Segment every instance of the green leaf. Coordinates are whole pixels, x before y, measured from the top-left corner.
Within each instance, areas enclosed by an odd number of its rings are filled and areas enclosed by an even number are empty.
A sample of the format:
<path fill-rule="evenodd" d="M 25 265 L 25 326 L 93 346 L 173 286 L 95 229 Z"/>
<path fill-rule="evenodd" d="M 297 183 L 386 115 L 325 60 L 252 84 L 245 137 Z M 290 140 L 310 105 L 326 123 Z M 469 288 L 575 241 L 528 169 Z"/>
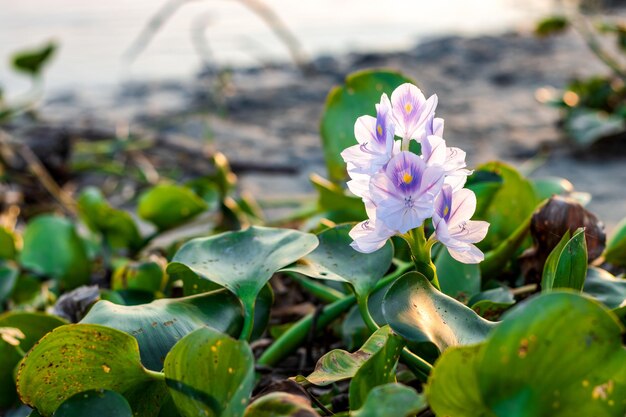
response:
<path fill-rule="evenodd" d="M 22 72 L 34 77 L 39 76 L 43 68 L 53 55 L 57 47 L 56 42 L 49 42 L 44 45 L 37 48 L 21 51 L 13 55 L 12 60 L 13 67 L 18 71 Z"/>
<path fill-rule="evenodd" d="M 167 276 L 159 264 L 153 261 L 144 261 L 134 262 L 130 261 L 123 264 L 115 270 L 112 277 L 111 286 L 112 290 L 126 290 L 124 289 L 146 291 L 153 294 L 158 293 L 163 293 L 166 289 L 168 282 Z"/>
<path fill-rule="evenodd" d="M 130 214 L 124 211 L 115 209 L 110 206 L 100 191 L 94 187 L 88 187 L 81 194 L 78 200 L 78 207 L 81 218 L 90 229 L 95 232 L 101 233 L 103 237 L 110 246 L 116 249 L 123 248 L 129 248 L 134 251 L 139 249 L 143 243 L 137 227 Z"/>
<path fill-rule="evenodd" d="M 490 204 L 481 211 L 476 212 L 475 219 L 488 221 L 490 224 L 489 231 L 485 239 L 479 244 L 480 248 L 486 251 L 495 247 L 515 232 L 518 227 L 527 219 L 534 210 L 539 201 L 530 182 L 512 167 L 501 162 L 490 162 L 479 167 L 476 172 L 492 173 L 502 178 L 502 184 L 491 198 Z"/>
<path fill-rule="evenodd" d="M 3 305 L 11 296 L 15 287 L 19 273 L 19 271 L 17 267 L 10 264 L 5 264 L 0 262 L 0 312 Z"/>
<path fill-rule="evenodd" d="M 295 264 L 282 269 L 284 271 L 297 272 L 313 278 L 329 280 L 349 283 L 354 289 L 359 298 L 369 296 L 374 287 L 390 268 L 393 257 L 393 245 L 389 240 L 381 249 L 369 254 L 364 254 L 353 249 L 350 245 L 352 238 L 348 235 L 354 224 L 344 224 L 325 230 L 318 234 L 319 246 L 312 252 L 301 259 Z"/>
<path fill-rule="evenodd" d="M 587 276 L 585 280 L 583 291 L 592 296 L 608 307 L 613 309 L 622 306 L 626 298 L 626 280 L 622 278 L 617 278 L 605 270 L 596 267 L 590 266 L 587 271 Z"/>
<path fill-rule="evenodd" d="M 19 347 L 23 352 L 27 352 L 42 337 L 47 333 L 57 327 L 67 323 L 63 320 L 55 316 L 48 315 L 41 313 L 21 312 L 13 311 L 0 315 L 0 328 L 10 328 L 19 329 L 25 337 L 19 340 Z M 17 394 L 14 379 L 14 370 L 22 357 L 16 348 L 0 338 L 0 410 L 8 407 L 17 402 Z"/>
<path fill-rule="evenodd" d="M 91 390 L 76 394 L 63 402 L 55 412 L 53 417 L 84 417 L 88 416 L 117 417 L 134 417 L 131 408 L 126 399 L 121 395 L 113 391 L 105 390 Z"/>
<path fill-rule="evenodd" d="M 385 344 L 358 368 L 349 386 L 349 401 L 351 409 L 356 409 L 361 407 L 364 403 L 372 390 L 376 387 L 390 383 L 396 382 L 396 367 L 401 353 L 405 345 L 401 337 L 390 332 Z M 389 327 L 385 326 L 378 331 L 388 331 Z"/>
<path fill-rule="evenodd" d="M 291 394 L 284 392 L 273 392 L 256 400 L 248 406 L 243 417 L 319 417 L 319 414 L 313 409 L 308 401 L 301 396 Z"/>
<path fill-rule="evenodd" d="M 604 253 L 604 259 L 608 262 L 618 266 L 626 266 L 626 217 L 616 226 L 614 233 L 608 241 Z"/>
<path fill-rule="evenodd" d="M 138 215 L 142 218 L 154 224 L 161 230 L 166 230 L 181 224 L 192 218 L 208 208 L 207 203 L 190 189 L 186 187 L 170 184 L 161 184 L 152 188 L 140 196 L 137 211 Z"/>
<path fill-rule="evenodd" d="M 345 148 L 357 144 L 354 134 L 354 125 L 358 117 L 367 114 L 375 116 L 375 105 L 380 102 L 382 92 L 390 95 L 393 90 L 400 85 L 412 81 L 399 73 L 382 70 L 367 70 L 353 73 L 347 76 L 345 84 L 332 89 L 327 97 L 324 111 L 321 122 L 321 132 L 323 148 L 329 175 L 331 181 L 338 182 L 346 180 L 346 166 L 340 154 Z"/>
<path fill-rule="evenodd" d="M 254 383 L 254 357 L 250 348 L 245 341 L 237 341 L 210 328 L 201 328 L 189 334 L 178 342 L 167 356 L 164 369 L 167 384 L 173 399 L 181 414 L 185 417 L 199 416 L 238 417 L 242 415 L 248 402 Z"/>
<path fill-rule="evenodd" d="M 390 288 L 385 296 L 383 303 L 383 312 L 386 320 L 394 331 L 412 343 L 431 343 L 441 352 L 452 346 L 457 346 L 480 342 L 496 324 L 480 317 L 475 312 L 456 300 L 436 290 L 422 274 L 415 272 L 410 272 L 399 278 Z"/>
<path fill-rule="evenodd" d="M 579 228 L 570 239 L 568 230 L 559 243 L 553 250 L 548 257 L 544 266 L 541 285 L 543 291 L 549 291 L 555 288 L 570 288 L 576 290 L 582 290 L 587 272 L 587 251 L 584 228 Z"/>
<path fill-rule="evenodd" d="M 389 326 L 384 326 L 375 332 L 357 352 L 350 353 L 340 349 L 336 349 L 329 352 L 320 358 L 316 365 L 314 372 L 305 378 L 300 376 L 296 378 L 297 382 L 303 382 L 319 386 L 325 386 L 340 381 L 355 377 L 359 369 L 365 365 L 369 360 L 375 358 L 376 363 L 380 364 L 380 357 L 375 357 L 376 353 L 383 352 L 382 356 L 388 359 L 393 357 L 399 354 L 404 344 L 401 338 L 394 334 Z"/>
<path fill-rule="evenodd" d="M 569 21 L 566 17 L 562 16 L 552 16 L 545 18 L 538 22 L 535 28 L 535 34 L 542 36 L 546 36 L 555 34 L 560 33 L 566 30 L 569 26 Z"/>
<path fill-rule="evenodd" d="M 13 233 L 7 229 L 0 226 L 0 260 L 10 260 L 15 259 L 17 252 L 15 245 L 15 237 Z"/>
<path fill-rule="evenodd" d="M 138 345 L 133 337 L 123 332 L 103 326 L 91 324 L 74 324 L 59 327 L 46 335 L 39 342 L 26 356 L 20 366 L 17 378 L 18 391 L 23 402 L 36 409 L 44 415 L 50 415 L 67 399 L 81 392 L 96 389 L 112 390 L 122 394 L 128 399 L 136 413 L 143 415 L 150 415 L 149 410 L 158 411 L 160 399 L 153 397 L 155 385 L 161 384 L 155 377 L 141 365 Z"/>
<path fill-rule="evenodd" d="M 572 183 L 566 179 L 557 177 L 545 177 L 547 178 L 533 179 L 531 183 L 539 201 L 544 200 L 556 195 L 561 195 L 566 196 L 572 194 L 574 191 L 574 187 Z"/>
<path fill-rule="evenodd" d="M 350 417 L 409 417 L 415 415 L 428 407 L 423 396 L 418 394 L 414 389 L 397 383 L 390 383 L 373 388 L 367 397 L 362 407 L 350 413 Z"/>
<path fill-rule="evenodd" d="M 89 283 L 91 269 L 91 265 L 82 241 L 76 232 L 74 225 L 67 219 L 51 215 L 41 215 L 30 221 L 25 229 L 23 236 L 23 249 L 20 256 L 20 261 L 23 266 L 43 275 L 59 280 L 60 286 L 66 291 Z"/>
<path fill-rule="evenodd" d="M 447 350 L 435 365 L 426 388 L 427 399 L 436 415 L 462 417 L 504 416 L 511 417 L 623 416 L 626 411 L 626 355 L 621 342 L 622 327 L 614 315 L 598 303 L 575 293 L 553 292 L 535 297 L 507 313 L 502 323 L 493 331 L 485 342 L 479 345 L 455 348 Z"/>
<path fill-rule="evenodd" d="M 623 117 L 615 114 L 611 114 L 601 111 L 584 108 L 576 108 L 567 113 L 564 124 L 565 130 L 575 145 L 582 148 L 586 148 L 599 141 L 605 138 L 622 133 L 626 128 L 626 124 Z"/>
<path fill-rule="evenodd" d="M 163 367 L 164 360 L 167 354 L 176 343 L 187 334 L 201 327 L 209 326 L 218 331 L 238 336 L 243 324 L 243 312 L 239 300 L 225 289 L 188 297 L 156 300 L 148 304 L 132 306 L 120 306 L 107 301 L 101 301 L 95 304 L 80 323 L 98 324 L 121 330 L 135 337 L 139 345 L 142 361 L 146 368 L 159 372 Z M 269 312 L 273 298 L 271 289 L 260 292 L 256 314 L 260 325 L 264 326 L 269 319 Z"/>
<path fill-rule="evenodd" d="M 251 227 L 243 231 L 223 233 L 215 236 L 191 240 L 181 247 L 174 257 L 173 262 L 185 265 L 200 277 L 223 286 L 239 297 L 244 306 L 245 318 L 243 334 L 251 329 L 255 301 L 260 291 L 276 271 L 294 262 L 314 250 L 318 244 L 318 239 L 314 235 L 287 229 Z M 247 333 L 241 336 L 248 337 Z"/>
<path fill-rule="evenodd" d="M 318 208 L 327 217 L 336 223 L 356 221 L 360 221 L 367 217 L 364 205 L 362 199 L 348 194 L 344 188 L 316 174 L 312 174 L 310 177 L 311 182 L 318 193 Z"/>
<path fill-rule="evenodd" d="M 464 303 L 471 297 L 480 292 L 481 280 L 481 274 L 479 264 L 464 264 L 454 259 L 447 250 L 441 250 L 438 255 L 435 261 L 436 270 L 440 286 L 443 293 Z"/>

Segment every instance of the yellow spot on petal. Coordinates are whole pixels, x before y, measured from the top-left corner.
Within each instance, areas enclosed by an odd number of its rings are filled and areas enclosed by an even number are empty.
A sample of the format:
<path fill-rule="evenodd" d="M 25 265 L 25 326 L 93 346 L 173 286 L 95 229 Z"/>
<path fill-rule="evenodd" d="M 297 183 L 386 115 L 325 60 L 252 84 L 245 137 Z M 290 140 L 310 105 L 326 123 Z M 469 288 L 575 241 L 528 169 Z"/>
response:
<path fill-rule="evenodd" d="M 413 109 L 413 107 L 411 103 L 406 103 L 404 107 L 405 111 L 407 114 L 411 112 Z"/>
<path fill-rule="evenodd" d="M 112 369 L 108 366 L 103 364 L 102 367 L 103 371 L 108 374 L 111 370 Z"/>
<path fill-rule="evenodd" d="M 381 125 L 379 125 L 381 124 L 377 125 L 377 132 L 380 137 L 383 133 L 383 129 Z"/>
<path fill-rule="evenodd" d="M 443 213 L 444 217 L 448 215 L 450 211 L 450 207 L 446 205 L 444 208 L 444 209 Z"/>
<path fill-rule="evenodd" d="M 409 173 L 404 173 L 402 179 L 402 180 L 405 184 L 409 184 L 412 182 L 413 178 L 413 176 Z"/>

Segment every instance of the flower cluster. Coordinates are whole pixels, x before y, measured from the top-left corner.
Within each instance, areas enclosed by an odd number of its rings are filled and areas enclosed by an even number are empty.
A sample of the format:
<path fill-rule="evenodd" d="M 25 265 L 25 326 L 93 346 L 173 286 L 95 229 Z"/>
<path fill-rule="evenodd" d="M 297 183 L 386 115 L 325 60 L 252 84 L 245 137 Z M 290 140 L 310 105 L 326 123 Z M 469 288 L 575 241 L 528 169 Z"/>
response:
<path fill-rule="evenodd" d="M 396 88 L 391 95 L 391 101 L 385 93 L 376 107 L 376 117 L 360 116 L 355 123 L 355 134 L 358 144 L 345 149 L 342 153 L 350 178 L 348 189 L 363 200 L 369 219 L 356 225 L 350 233 L 354 241 L 351 246 L 361 252 L 369 253 L 381 248 L 391 236 L 406 234 L 411 230 L 422 226 L 430 217 L 435 231 L 429 239 L 439 241 L 447 247 L 452 257 L 464 263 L 477 263 L 483 260 L 484 254 L 473 244 L 485 238 L 489 224 L 485 222 L 470 220 L 476 208 L 476 197 L 471 190 L 463 188 L 467 178 L 472 172 L 466 168 L 465 152 L 458 148 L 448 146 L 443 138 L 444 120 L 435 116 L 435 110 L 438 102 L 436 94 L 427 99 L 418 87 L 407 83 Z M 410 140 L 416 140 L 421 146 L 421 156 L 409 151 Z"/>

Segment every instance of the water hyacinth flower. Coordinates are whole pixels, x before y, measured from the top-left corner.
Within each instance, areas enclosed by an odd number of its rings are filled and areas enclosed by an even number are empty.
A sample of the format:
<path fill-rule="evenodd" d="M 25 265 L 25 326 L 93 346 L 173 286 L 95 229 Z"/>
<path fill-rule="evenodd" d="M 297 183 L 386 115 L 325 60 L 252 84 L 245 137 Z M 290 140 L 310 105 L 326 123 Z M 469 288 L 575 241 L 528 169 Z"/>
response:
<path fill-rule="evenodd" d="M 476 209 L 476 196 L 470 189 L 461 189 L 453 193 L 451 185 L 444 185 L 435 203 L 435 211 L 433 217 L 433 224 L 435 228 L 435 232 L 431 238 L 444 244 L 453 258 L 463 263 L 479 263 L 484 259 L 484 255 L 474 244 L 485 238 L 490 224 L 484 221 L 474 221 L 470 220 Z"/>
<path fill-rule="evenodd" d="M 398 231 L 402 234 L 422 225 L 425 220 L 433 215 L 434 209 L 434 199 L 440 191 L 444 180 L 444 170 L 438 166 L 428 166 L 419 156 L 407 151 L 402 151 L 391 159 L 384 170 L 371 178 L 370 185 L 370 197 L 376 208 L 376 217 L 389 228 Z"/>
<path fill-rule="evenodd" d="M 347 185 L 351 192 L 362 199 L 365 205 L 368 219 L 356 225 L 350 232 L 353 242 L 351 246 L 360 252 L 369 253 L 381 248 L 391 236 L 400 235 L 408 241 L 418 270 L 426 268 L 423 272 L 436 284 L 436 274 L 430 256 L 430 249 L 434 243 L 439 242 L 446 246 L 452 257 L 463 263 L 476 263 L 483 260 L 484 255 L 474 244 L 484 238 L 489 226 L 487 222 L 470 220 L 476 208 L 476 197 L 472 191 L 463 188 L 467 178 L 473 172 L 467 168 L 465 152 L 458 148 L 445 146 L 443 119 L 434 117 L 437 104 L 436 94 L 427 99 L 417 87 L 411 84 L 403 84 L 392 93 L 390 101 L 384 93 L 376 107 L 376 117 L 366 116 L 359 117 L 355 125 L 355 135 L 358 143 L 341 152 L 351 179 Z M 430 217 L 436 232 L 426 241 L 424 224 Z M 412 138 L 421 144 L 421 156 L 409 151 L 409 143 Z M 402 141 L 395 141 L 395 134 L 401 137 Z"/>
<path fill-rule="evenodd" d="M 395 127 L 393 123 L 391 111 L 391 105 L 386 94 L 382 94 L 380 103 L 376 105 L 377 114 L 376 118 L 367 115 L 359 117 L 356 121 L 354 131 L 358 144 L 344 150 L 341 155 L 344 160 L 348 165 L 348 171 L 355 174 L 363 174 L 372 175 L 385 165 L 391 157 L 394 144 L 394 133 Z"/>
<path fill-rule="evenodd" d="M 403 149 L 407 147 L 409 139 L 419 139 L 424 130 L 426 125 L 433 117 L 435 109 L 438 103 L 437 95 L 433 95 L 427 99 L 418 87 L 409 83 L 405 83 L 396 88 L 391 96 L 391 103 L 393 111 L 393 115 L 397 126 L 397 134 L 403 138 Z"/>

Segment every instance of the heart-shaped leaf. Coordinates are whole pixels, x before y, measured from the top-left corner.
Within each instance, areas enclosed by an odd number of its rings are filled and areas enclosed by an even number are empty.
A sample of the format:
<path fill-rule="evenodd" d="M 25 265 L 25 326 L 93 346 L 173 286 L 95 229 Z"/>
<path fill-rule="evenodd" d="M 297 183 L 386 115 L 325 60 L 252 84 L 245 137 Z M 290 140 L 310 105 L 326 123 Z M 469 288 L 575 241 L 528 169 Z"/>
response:
<path fill-rule="evenodd" d="M 321 122 L 321 132 L 324 154 L 329 174 L 331 180 L 337 182 L 345 180 L 346 176 L 346 166 L 340 154 L 344 149 L 357 143 L 354 134 L 354 125 L 357 118 L 366 114 L 375 115 L 375 106 L 380 100 L 382 93 L 390 95 L 393 90 L 400 85 L 412 81 L 398 73 L 390 71 L 376 71 L 368 70 L 353 73 L 348 76 L 344 85 L 331 90 L 327 98 L 325 107 Z"/>
<path fill-rule="evenodd" d="M 484 251 L 494 248 L 501 242 L 513 234 L 517 227 L 525 221 L 534 210 L 539 201 L 530 182 L 512 167 L 501 162 L 491 162 L 478 167 L 477 172 L 493 173 L 501 177 L 503 182 L 491 198 L 491 203 L 481 211 L 477 211 L 475 216 L 476 220 L 485 220 L 490 223 L 489 232 L 483 241 L 478 244 Z"/>
<path fill-rule="evenodd" d="M 74 225 L 68 220 L 54 215 L 42 215 L 30 221 L 25 230 L 23 236 L 24 241 L 20 259 L 22 265 L 36 272 L 59 280 L 61 287 L 67 290 L 89 283 L 91 267 L 84 244 L 77 234 Z"/>
<path fill-rule="evenodd" d="M 408 417 L 416 415 L 427 407 L 424 397 L 411 388 L 397 383 L 390 383 L 373 388 L 367 397 L 361 408 L 350 413 L 350 417 Z"/>
<path fill-rule="evenodd" d="M 464 303 L 471 297 L 480 292 L 481 280 L 481 274 L 479 264 L 464 264 L 454 259 L 447 250 L 441 250 L 436 258 L 435 263 L 438 278 L 441 289 L 443 293 Z"/>
<path fill-rule="evenodd" d="M 319 415 L 311 406 L 307 399 L 300 396 L 283 392 L 273 392 L 256 400 L 248 406 L 243 417 L 319 417 Z"/>
<path fill-rule="evenodd" d="M 367 297 L 377 283 L 390 268 L 393 256 L 393 247 L 390 240 L 380 249 L 370 254 L 361 253 L 355 250 L 350 246 L 352 239 L 349 234 L 353 224 L 344 224 L 325 230 L 318 234 L 319 246 L 295 264 L 282 269 L 286 271 L 297 272 L 313 278 L 324 279 L 349 283 L 353 287 L 358 298 Z"/>
<path fill-rule="evenodd" d="M 160 398 L 154 396 L 155 386 L 162 385 L 156 376 L 141 365 L 139 350 L 136 340 L 131 336 L 118 330 L 94 324 L 74 324 L 59 327 L 42 338 L 23 360 L 18 371 L 17 384 L 19 395 L 24 403 L 36 409 L 45 416 L 49 416 L 67 399 L 78 393 L 95 389 L 113 390 L 125 396 L 129 401 L 136 415 L 150 416 L 155 415 L 160 407 Z"/>
<path fill-rule="evenodd" d="M 107 390 L 91 390 L 74 395 L 61 404 L 54 414 L 54 417 L 84 417 L 89 415 L 107 417 L 134 417 L 130 406 L 125 398 L 116 392 Z"/>
<path fill-rule="evenodd" d="M 19 330 L 24 337 L 17 340 L 19 344 L 17 347 L 0 338 L 0 409 L 4 409 L 14 404 L 17 400 L 17 394 L 14 379 L 14 370 L 22 357 L 17 348 L 26 353 L 40 339 L 47 333 L 57 327 L 67 323 L 61 318 L 41 313 L 23 312 L 13 311 L 0 315 L 0 328 L 10 328 Z"/>
<path fill-rule="evenodd" d="M 361 367 L 378 353 L 383 351 L 382 356 L 387 359 L 393 358 L 396 355 L 396 360 L 404 344 L 401 338 L 394 334 L 389 326 L 384 326 L 375 332 L 358 351 L 351 353 L 338 349 L 333 350 L 321 357 L 317 363 L 314 372 L 305 378 L 300 376 L 296 378 L 297 381 L 311 384 L 319 386 L 325 386 L 340 381 L 353 378 Z M 380 358 L 375 361 L 379 362 Z"/>
<path fill-rule="evenodd" d="M 197 416 L 230 417 L 238 417 L 243 414 L 249 399 L 254 383 L 254 357 L 250 348 L 246 342 L 235 340 L 210 328 L 201 328 L 189 334 L 178 342 L 169 353 L 165 361 L 164 371 L 166 376 L 166 381 L 173 399 L 182 416 L 187 417 Z"/>
<path fill-rule="evenodd" d="M 624 305 L 626 298 L 626 280 L 622 278 L 618 278 L 614 276 L 607 271 L 596 267 L 590 266 L 587 271 L 587 275 L 584 286 L 584 292 L 594 297 L 608 307 L 613 309 Z"/>
<path fill-rule="evenodd" d="M 227 290 L 224 289 L 198 295 L 181 298 L 156 300 L 151 303 L 133 306 L 122 306 L 106 301 L 97 302 L 80 323 L 98 324 L 121 330 L 135 337 L 139 345 L 142 361 L 146 368 L 156 371 L 161 371 L 166 355 L 182 337 L 201 327 L 209 326 L 217 330 L 231 335 L 238 336 L 243 324 L 243 312 L 240 301 Z M 273 295 L 269 287 L 262 291 L 257 302 L 256 316 L 262 333 L 269 318 L 269 312 L 273 299 Z"/>
<path fill-rule="evenodd" d="M 415 272 L 410 272 L 399 278 L 390 288 L 385 296 L 383 303 L 383 312 L 386 320 L 394 331 L 412 343 L 433 343 L 441 353 L 448 347 L 476 343 L 482 341 L 488 333 L 496 324 L 480 317 L 472 310 L 456 300 L 436 290 L 422 274 Z"/>
<path fill-rule="evenodd" d="M 129 248 L 133 250 L 139 249 L 143 243 L 137 227 L 130 214 L 124 211 L 115 209 L 110 206 L 102 194 L 100 190 L 94 187 L 87 187 L 81 194 L 78 200 L 78 207 L 81 218 L 90 229 L 95 232 L 101 233 L 106 242 L 113 248 Z"/>
<path fill-rule="evenodd" d="M 493 416 L 522 417 L 591 416 L 623 416 L 626 411 L 626 354 L 621 342 L 622 327 L 614 315 L 597 302 L 573 293 L 553 292 L 535 297 L 507 313 L 501 323 L 482 344 L 448 349 L 435 365 L 426 388 L 428 402 L 437 415 L 472 417 Z"/>
<path fill-rule="evenodd" d="M 587 272 L 587 250 L 584 229 L 580 227 L 571 238 L 568 230 L 559 243 L 553 250 L 548 257 L 544 266 L 541 286 L 543 291 L 549 291 L 555 288 L 570 288 L 576 290 L 582 290 Z"/>
<path fill-rule="evenodd" d="M 138 205 L 137 212 L 140 217 L 154 224 L 161 230 L 166 230 L 181 224 L 197 215 L 208 208 L 207 203 L 190 189 L 186 187 L 172 184 L 161 184 L 152 188 L 140 196 Z"/>
<path fill-rule="evenodd" d="M 222 233 L 213 237 L 193 239 L 182 246 L 173 258 L 173 262 L 185 265 L 200 277 L 223 286 L 239 297 L 244 306 L 245 318 L 242 336 L 249 339 L 252 328 L 254 305 L 258 294 L 275 272 L 303 257 L 315 249 L 319 241 L 314 235 L 287 229 L 251 227 L 243 231 Z"/>

